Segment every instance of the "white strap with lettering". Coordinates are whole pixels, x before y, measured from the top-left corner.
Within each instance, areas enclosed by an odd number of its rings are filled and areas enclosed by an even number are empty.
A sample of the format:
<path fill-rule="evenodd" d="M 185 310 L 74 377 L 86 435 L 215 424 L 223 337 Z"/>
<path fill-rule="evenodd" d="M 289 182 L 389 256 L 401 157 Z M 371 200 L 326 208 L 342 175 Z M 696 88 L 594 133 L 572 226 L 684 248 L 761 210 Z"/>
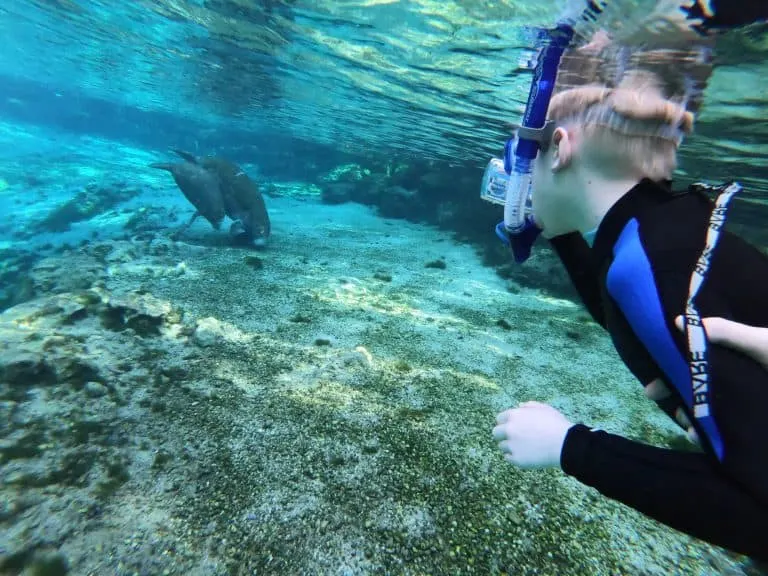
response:
<path fill-rule="evenodd" d="M 692 401 L 692 411 L 696 419 L 710 418 L 709 369 L 707 351 L 707 340 L 700 316 L 694 301 L 708 273 L 713 255 L 726 219 L 728 204 L 732 197 L 743 189 L 739 183 L 732 183 L 721 187 L 715 188 L 706 186 L 707 189 L 720 191 L 709 221 L 705 247 L 696 264 L 691 277 L 685 315 L 686 321 L 686 332 L 690 356 L 690 370 L 693 390 Z"/>

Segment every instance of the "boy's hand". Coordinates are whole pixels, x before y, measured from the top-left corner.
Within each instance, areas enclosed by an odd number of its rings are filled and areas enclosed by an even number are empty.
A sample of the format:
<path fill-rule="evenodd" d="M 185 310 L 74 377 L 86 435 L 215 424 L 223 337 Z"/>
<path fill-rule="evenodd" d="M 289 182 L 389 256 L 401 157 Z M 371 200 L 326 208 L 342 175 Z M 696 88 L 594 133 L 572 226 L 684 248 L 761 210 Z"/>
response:
<path fill-rule="evenodd" d="M 756 327 L 717 317 L 703 319 L 704 327 L 710 342 L 728 347 L 743 353 L 764 366 L 768 370 L 768 328 Z M 684 332 L 684 319 L 682 315 L 675 318 L 675 324 L 680 331 Z"/>
<path fill-rule="evenodd" d="M 520 404 L 517 408 L 506 410 L 497 416 L 497 425 L 493 430 L 493 438 L 497 440 L 506 460 L 513 464 L 525 468 L 535 468 L 559 466 L 560 456 L 567 432 L 574 425 L 558 411 L 549 405 L 533 401 Z"/>
<path fill-rule="evenodd" d="M 671 395 L 670 390 L 662 380 L 657 378 L 644 387 L 645 394 L 652 400 L 656 402 L 663 400 Z M 698 444 L 699 440 L 696 432 L 682 407 L 678 407 L 675 413 L 675 419 L 686 431 L 686 436 L 693 444 Z"/>
<path fill-rule="evenodd" d="M 722 345 L 741 352 L 758 362 L 768 369 L 768 328 L 755 327 L 716 317 L 702 319 L 708 339 L 711 343 Z M 651 400 L 660 401 L 670 396 L 671 392 L 661 379 L 657 379 L 645 386 L 645 393 Z M 698 437 L 690 421 L 682 407 L 676 409 L 675 418 L 680 425 L 687 430 L 687 436 L 693 443 L 698 443 Z M 675 326 L 684 333 L 684 317 L 678 315 L 675 319 Z"/>

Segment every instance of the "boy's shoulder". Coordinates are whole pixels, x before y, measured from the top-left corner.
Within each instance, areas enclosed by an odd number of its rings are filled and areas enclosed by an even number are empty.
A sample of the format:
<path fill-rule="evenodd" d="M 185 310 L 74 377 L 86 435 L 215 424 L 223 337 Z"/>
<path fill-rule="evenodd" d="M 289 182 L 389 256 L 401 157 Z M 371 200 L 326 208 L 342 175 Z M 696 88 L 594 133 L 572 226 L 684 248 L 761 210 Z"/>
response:
<path fill-rule="evenodd" d="M 703 194 L 693 192 L 673 193 L 666 201 L 648 207 L 636 216 L 638 223 L 638 230 L 645 252 L 650 256 L 660 256 L 667 254 L 700 253 L 704 248 L 708 226 L 713 206 L 712 201 Z"/>
<path fill-rule="evenodd" d="M 651 207 L 638 216 L 639 235 L 645 252 L 654 265 L 655 269 L 673 269 L 681 267 L 688 269 L 699 259 L 706 246 L 714 202 L 709 196 L 697 191 L 673 194 L 669 200 L 661 204 Z M 733 231 L 733 215 L 728 215 L 725 220 L 724 226 L 713 254 L 713 265 L 727 262 L 727 269 L 733 269 L 735 264 L 747 268 L 754 267 L 768 270 L 768 255 Z"/>

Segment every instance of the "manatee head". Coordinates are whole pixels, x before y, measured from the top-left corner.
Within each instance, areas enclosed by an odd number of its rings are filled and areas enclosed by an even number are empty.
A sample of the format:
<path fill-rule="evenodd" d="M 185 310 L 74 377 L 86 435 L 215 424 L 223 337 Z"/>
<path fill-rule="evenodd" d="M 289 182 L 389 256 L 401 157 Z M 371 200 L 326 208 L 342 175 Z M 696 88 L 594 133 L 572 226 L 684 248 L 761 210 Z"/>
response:
<path fill-rule="evenodd" d="M 254 234 L 242 220 L 235 220 L 230 227 L 230 235 L 236 244 L 259 248 L 263 248 L 267 246 L 269 234 Z"/>

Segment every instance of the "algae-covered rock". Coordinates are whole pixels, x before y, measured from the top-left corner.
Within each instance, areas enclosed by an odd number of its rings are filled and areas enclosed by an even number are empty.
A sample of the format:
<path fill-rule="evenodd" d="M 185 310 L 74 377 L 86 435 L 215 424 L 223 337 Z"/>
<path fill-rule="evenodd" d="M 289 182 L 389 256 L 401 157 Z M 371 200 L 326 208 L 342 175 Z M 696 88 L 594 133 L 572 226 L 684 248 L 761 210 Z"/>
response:
<path fill-rule="evenodd" d="M 29 271 L 39 258 L 39 254 L 29 251 L 12 248 L 1 248 L 0 253 L 0 311 L 27 300 L 33 297 L 34 291 L 33 283 L 29 280 Z"/>
<path fill-rule="evenodd" d="M 30 277 L 35 295 L 76 291 L 91 288 L 97 281 L 102 280 L 106 277 L 105 265 L 98 257 L 78 252 L 64 257 L 57 256 L 43 259 L 34 265 L 30 273 Z"/>
<path fill-rule="evenodd" d="M 132 212 L 130 217 L 123 226 L 124 230 L 134 234 L 153 231 L 160 231 L 166 229 L 170 223 L 178 221 L 178 216 L 176 212 L 161 206 L 143 206 Z"/>
<path fill-rule="evenodd" d="M 115 206 L 132 198 L 141 192 L 137 189 L 128 187 L 126 183 L 118 182 L 107 185 L 89 184 L 82 190 L 76 192 L 71 199 L 53 210 L 40 222 L 35 227 L 36 231 L 47 232 L 62 232 L 70 229 L 71 225 L 77 222 L 90 219 L 109 210 Z"/>
<path fill-rule="evenodd" d="M 321 198 L 324 203 L 329 204 L 340 204 L 354 200 L 354 194 L 356 187 L 356 183 L 352 182 L 330 182 L 322 187 L 322 191 Z"/>
<path fill-rule="evenodd" d="M 4 382 L 13 387 L 17 387 L 33 385 L 47 385 L 55 383 L 57 379 L 56 371 L 52 365 L 46 361 L 42 354 L 21 350 L 7 349 L 0 352 L 0 382 Z"/>
<path fill-rule="evenodd" d="M 100 312 L 103 326 L 109 330 L 120 331 L 127 329 L 131 329 L 143 337 L 159 336 L 163 330 L 180 323 L 181 319 L 181 312 L 173 307 L 169 302 L 156 298 L 152 295 L 140 292 L 134 292 L 123 295 L 108 297 L 104 304 L 104 308 Z"/>
<path fill-rule="evenodd" d="M 351 163 L 338 166 L 325 175 L 320 178 L 321 181 L 326 182 L 352 182 L 359 181 L 371 174 L 370 170 L 355 163 Z"/>
<path fill-rule="evenodd" d="M 226 322 L 222 322 L 215 318 L 211 317 L 206 317 L 197 321 L 193 336 L 194 342 L 202 347 L 207 347 L 226 342 L 244 342 L 249 339 L 248 335 L 242 332 L 233 325 Z"/>
<path fill-rule="evenodd" d="M 141 451 L 161 448 L 153 439 L 134 442 L 138 428 L 151 418 L 163 421 L 155 406 L 165 405 L 164 396 L 186 378 L 186 366 L 178 364 L 187 341 L 180 334 L 181 315 L 168 302 L 142 292 L 118 294 L 98 289 L 49 295 L 14 306 L 0 314 L 0 503 L 0 574 L 67 574 L 69 563 L 64 556 L 44 552 L 51 543 L 67 543 L 69 552 L 77 551 L 80 535 L 101 529 L 99 518 L 107 503 L 136 478 L 149 478 L 151 459 L 142 459 Z M 122 318 L 123 329 L 117 331 L 104 326 L 103 316 Z"/>

